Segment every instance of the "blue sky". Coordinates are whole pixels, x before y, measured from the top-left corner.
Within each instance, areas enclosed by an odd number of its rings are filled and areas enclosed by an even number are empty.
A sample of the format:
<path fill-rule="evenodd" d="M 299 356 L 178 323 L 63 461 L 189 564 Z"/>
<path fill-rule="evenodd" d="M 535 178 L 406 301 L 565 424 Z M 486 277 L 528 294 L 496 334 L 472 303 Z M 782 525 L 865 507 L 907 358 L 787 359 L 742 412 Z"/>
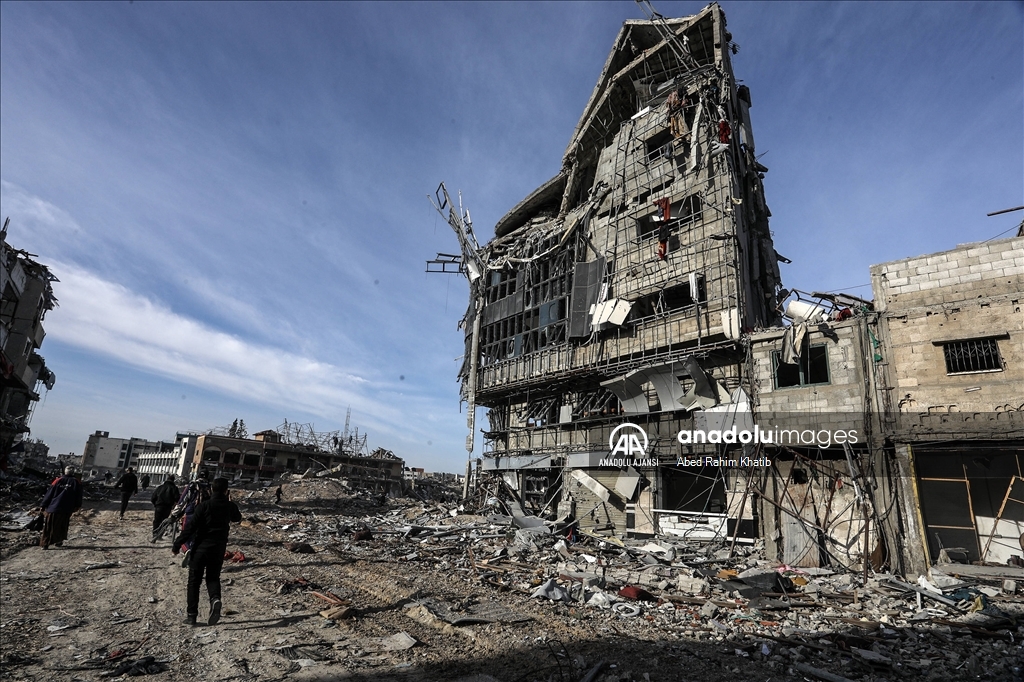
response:
<path fill-rule="evenodd" d="M 461 191 L 482 239 L 510 207 L 557 172 L 566 145 L 623 20 L 643 17 L 635 3 L 257 3 L 3 3 L 0 13 L 0 214 L 11 217 L 10 242 L 53 266 L 60 306 L 48 315 L 43 353 L 58 379 L 33 416 L 32 431 L 56 452 L 82 452 L 87 435 L 98 428 L 119 436 L 171 439 L 176 430 L 211 428 L 243 417 L 252 432 L 288 421 L 313 422 L 319 431 L 342 428 L 347 406 L 374 446 L 390 447 L 414 466 L 459 471 L 464 463 L 465 414 L 460 414 L 456 381 L 467 287 L 461 278 L 424 274 L 424 261 L 439 251 L 456 252 L 454 237 L 426 201 L 441 180 Z M 988 218 L 986 213 L 1024 203 L 1024 4 L 994 3 L 724 3 L 730 29 L 740 48 L 733 67 L 752 92 L 754 133 L 763 165 L 777 251 L 794 260 L 782 272 L 790 288 L 832 290 L 866 284 L 869 265 L 992 237 L 1020 222 L 1020 213 Z M 658 2 L 658 11 L 671 16 L 694 14 L 703 4 Z"/>

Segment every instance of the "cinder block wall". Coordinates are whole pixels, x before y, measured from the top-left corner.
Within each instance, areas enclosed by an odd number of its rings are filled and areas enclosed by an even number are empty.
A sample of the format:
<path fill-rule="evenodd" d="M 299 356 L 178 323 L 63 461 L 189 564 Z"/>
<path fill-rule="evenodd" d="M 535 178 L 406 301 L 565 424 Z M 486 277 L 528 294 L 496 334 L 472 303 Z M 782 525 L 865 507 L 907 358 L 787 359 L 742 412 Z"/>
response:
<path fill-rule="evenodd" d="M 1006 294 L 1022 295 L 1024 288 L 1024 237 L 1013 238 L 963 245 L 948 251 L 875 265 L 870 268 L 876 308 L 881 311 L 897 311 L 922 306 L 934 306 L 987 296 Z"/>
<path fill-rule="evenodd" d="M 829 384 L 775 388 L 773 353 L 782 350 L 783 330 L 774 330 L 754 334 L 751 338 L 751 351 L 753 362 L 753 383 L 758 403 L 757 411 L 759 415 L 798 415 L 804 418 L 813 414 L 822 428 L 863 428 L 863 414 L 865 403 L 864 362 L 861 340 L 863 320 L 856 319 L 831 325 L 838 338 L 837 342 L 816 331 L 808 332 L 808 345 L 826 344 L 829 364 Z"/>
<path fill-rule="evenodd" d="M 900 412 L 946 413 L 1021 411 L 1024 407 L 1024 320 L 1021 305 L 1024 300 L 1024 238 L 1014 238 L 961 246 L 950 251 L 872 266 L 871 271 L 876 305 L 884 310 L 882 327 L 891 382 L 894 388 L 893 403 Z M 995 336 L 1003 365 L 1001 370 L 947 375 L 942 343 Z"/>

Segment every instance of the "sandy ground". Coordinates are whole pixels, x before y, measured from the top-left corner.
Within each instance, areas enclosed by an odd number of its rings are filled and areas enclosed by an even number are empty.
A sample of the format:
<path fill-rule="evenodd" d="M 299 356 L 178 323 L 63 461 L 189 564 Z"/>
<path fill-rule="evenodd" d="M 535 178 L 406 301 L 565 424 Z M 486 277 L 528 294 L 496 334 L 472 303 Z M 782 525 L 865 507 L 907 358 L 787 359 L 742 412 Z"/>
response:
<path fill-rule="evenodd" d="M 471 575 L 396 560 L 381 550 L 377 559 L 347 555 L 344 542 L 316 546 L 316 554 L 295 554 L 284 549 L 285 534 L 264 524 L 248 522 L 233 529 L 229 549 L 244 552 L 248 561 L 223 566 L 224 616 L 215 627 L 203 624 L 208 612 L 204 591 L 198 628 L 184 623 L 186 571 L 171 553 L 168 541 L 150 544 L 151 505 L 136 497 L 124 522 L 118 520 L 114 501 L 92 502 L 72 518 L 69 540 L 62 549 L 25 546 L 30 534 L 17 534 L 18 546 L 6 542 L 0 578 L 0 643 L 3 680 L 100 680 L 121 662 L 149 655 L 167 663 L 167 670 L 150 676 L 156 680 L 447 680 L 502 681 L 552 680 L 580 682 L 599 661 L 607 664 L 592 680 L 800 680 L 781 656 L 737 655 L 738 642 L 688 639 L 677 629 L 638 618 L 625 622 L 591 610 L 533 600 L 518 592 L 503 592 L 477 583 Z M 426 599 L 457 605 L 469 599 L 496 603 L 527 619 L 523 622 L 452 627 L 420 606 Z M 330 622 L 318 613 L 329 606 L 309 592 L 326 590 L 350 602 L 357 616 Z M 243 517 L 257 517 L 272 507 L 241 501 Z M 388 650 L 402 632 L 417 642 L 410 649 Z M 858 679 L 887 680 L 895 676 L 845 670 Z M 119 562 L 116 567 L 87 569 L 89 565 Z M 110 662 L 118 650 L 129 653 Z"/>

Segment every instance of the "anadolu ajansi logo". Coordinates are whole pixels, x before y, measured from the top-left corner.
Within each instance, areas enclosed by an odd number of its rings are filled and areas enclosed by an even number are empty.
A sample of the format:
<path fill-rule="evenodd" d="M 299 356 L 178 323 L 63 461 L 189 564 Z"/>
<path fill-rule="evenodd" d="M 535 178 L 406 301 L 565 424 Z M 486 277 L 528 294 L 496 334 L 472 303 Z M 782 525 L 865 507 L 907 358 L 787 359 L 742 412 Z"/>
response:
<path fill-rule="evenodd" d="M 649 443 L 647 434 L 640 426 L 630 423 L 622 423 L 610 433 L 609 442 L 611 457 L 618 455 L 628 458 L 645 458 L 647 448 Z M 622 433 L 616 437 L 622 430 Z"/>

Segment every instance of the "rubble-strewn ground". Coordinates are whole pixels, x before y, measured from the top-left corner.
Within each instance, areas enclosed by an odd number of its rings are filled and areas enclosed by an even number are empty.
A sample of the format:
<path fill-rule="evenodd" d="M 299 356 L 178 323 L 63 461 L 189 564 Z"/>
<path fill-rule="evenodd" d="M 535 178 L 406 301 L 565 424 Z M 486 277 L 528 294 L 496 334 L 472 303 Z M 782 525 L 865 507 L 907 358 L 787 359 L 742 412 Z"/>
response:
<path fill-rule="evenodd" d="M 274 506 L 272 491 L 231 491 L 246 520 L 233 531 L 229 550 L 243 552 L 246 561 L 223 566 L 225 614 L 219 625 L 192 628 L 183 623 L 186 572 L 166 541 L 150 544 L 151 505 L 141 495 L 133 501 L 126 521 L 117 520 L 116 501 L 97 493 L 73 519 L 66 546 L 45 551 L 29 544 L 38 533 L 3 531 L 0 618 L 2 680 L 96 680 L 122 673 L 129 663 L 149 655 L 153 679 L 166 680 L 556 680 L 568 682 L 611 680 L 1021 680 L 1024 655 L 1020 600 L 990 588 L 979 603 L 975 580 L 956 608 L 925 599 L 873 577 L 866 590 L 856 576 L 780 572 L 751 556 L 729 560 L 720 552 L 704 559 L 682 543 L 626 549 L 586 538 L 562 547 L 553 535 L 517 532 L 499 516 L 466 515 L 430 502 L 386 501 L 347 492 L 338 481 L 308 480 L 285 485 L 283 506 Z M 626 583 L 644 589 L 656 601 L 635 601 L 616 595 Z M 545 584 L 550 597 L 564 593 L 570 602 L 528 596 Z M 750 586 L 767 578 L 766 589 Z"/>

